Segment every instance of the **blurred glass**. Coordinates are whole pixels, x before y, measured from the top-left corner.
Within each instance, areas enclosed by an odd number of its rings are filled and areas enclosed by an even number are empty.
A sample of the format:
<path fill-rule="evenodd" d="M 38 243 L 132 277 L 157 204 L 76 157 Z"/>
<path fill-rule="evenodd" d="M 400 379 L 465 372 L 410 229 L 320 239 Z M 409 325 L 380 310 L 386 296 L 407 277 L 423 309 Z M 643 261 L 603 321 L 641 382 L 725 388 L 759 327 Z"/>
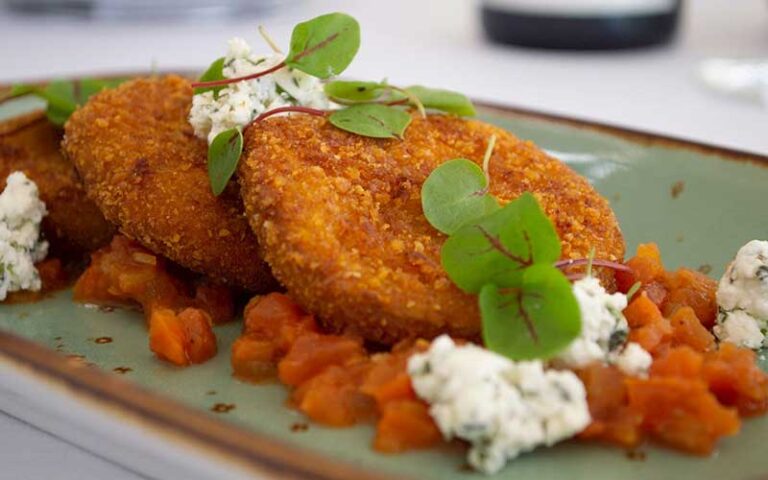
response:
<path fill-rule="evenodd" d="M 49 15 L 60 15 L 113 20 L 142 20 L 146 21 L 165 20 L 211 20 L 257 14 L 283 4 L 290 3 L 290 0 L 3 0 L 4 8 L 13 13 L 38 16 Z"/>

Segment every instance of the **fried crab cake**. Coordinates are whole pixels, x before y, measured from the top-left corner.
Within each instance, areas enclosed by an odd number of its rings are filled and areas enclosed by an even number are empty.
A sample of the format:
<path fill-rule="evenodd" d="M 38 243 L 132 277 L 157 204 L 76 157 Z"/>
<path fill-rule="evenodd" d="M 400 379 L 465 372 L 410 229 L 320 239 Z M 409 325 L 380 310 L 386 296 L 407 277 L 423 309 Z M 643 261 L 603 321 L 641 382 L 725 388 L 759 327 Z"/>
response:
<path fill-rule="evenodd" d="M 88 199 L 74 167 L 60 152 L 62 131 L 48 121 L 43 111 L 37 111 L 0 123 L 0 182 L 4 183 L 6 178 L 15 171 L 21 171 L 37 184 L 40 196 L 49 211 L 42 224 L 45 237 L 51 243 L 52 251 L 58 254 L 71 254 L 76 255 L 92 251 L 108 243 L 117 229 L 107 221 L 94 203 Z"/>
<path fill-rule="evenodd" d="M 194 91 L 186 80 L 175 75 L 162 78 L 138 79 L 98 94 L 71 116 L 65 127 L 64 152 L 72 160 L 80 173 L 87 191 L 108 219 L 117 224 L 124 234 L 185 267 L 233 285 L 256 291 L 272 288 L 274 280 L 257 251 L 257 241 L 245 219 L 236 181 L 218 198 L 212 194 L 207 172 L 207 142 L 195 136 L 187 119 Z"/>
<path fill-rule="evenodd" d="M 594 245 L 598 259 L 622 260 L 625 243 L 609 203 L 582 177 L 529 142 L 522 141 L 502 129 L 481 122 L 446 116 L 415 118 L 402 141 L 365 138 L 336 129 L 323 118 L 304 116 L 271 118 L 246 132 L 246 157 L 239 167 L 239 179 L 249 221 L 257 234 L 263 254 L 277 279 L 287 288 L 288 293 L 306 309 L 316 314 L 326 327 L 336 331 L 352 331 L 372 341 L 390 344 L 405 337 L 433 337 L 442 333 L 477 339 L 481 328 L 477 297 L 463 293 L 451 282 L 440 263 L 440 248 L 447 237 L 429 225 L 423 214 L 420 198 L 421 185 L 440 163 L 462 156 L 480 164 L 491 134 L 498 138 L 490 163 L 491 193 L 505 203 L 531 190 L 559 231 L 564 258 L 585 258 Z"/>

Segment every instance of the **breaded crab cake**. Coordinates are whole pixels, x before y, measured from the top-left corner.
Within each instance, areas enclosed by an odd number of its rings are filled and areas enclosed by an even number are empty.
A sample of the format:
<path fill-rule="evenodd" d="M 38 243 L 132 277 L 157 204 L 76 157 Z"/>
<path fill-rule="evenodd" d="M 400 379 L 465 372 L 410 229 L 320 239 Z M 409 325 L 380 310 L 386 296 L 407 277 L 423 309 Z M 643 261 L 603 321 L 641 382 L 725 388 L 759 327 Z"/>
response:
<path fill-rule="evenodd" d="M 561 239 L 563 258 L 585 258 L 594 245 L 597 258 L 619 261 L 624 257 L 624 241 L 615 217 L 606 200 L 584 179 L 564 164 L 500 128 L 477 121 L 437 115 L 415 119 L 406 132 L 404 141 L 365 138 L 336 129 L 323 118 L 296 115 L 269 119 L 246 131 L 246 158 L 240 161 L 239 178 L 249 220 L 257 235 L 263 255 L 288 294 L 331 329 L 356 332 L 369 340 L 389 344 L 407 337 L 433 337 L 445 332 L 458 337 L 477 338 L 481 332 L 477 298 L 462 292 L 448 278 L 440 263 L 440 248 L 447 237 L 428 224 L 421 207 L 420 192 L 424 180 L 441 163 L 456 157 L 481 162 L 491 134 L 498 138 L 490 163 L 491 191 L 503 204 L 530 190 L 554 222 Z"/>

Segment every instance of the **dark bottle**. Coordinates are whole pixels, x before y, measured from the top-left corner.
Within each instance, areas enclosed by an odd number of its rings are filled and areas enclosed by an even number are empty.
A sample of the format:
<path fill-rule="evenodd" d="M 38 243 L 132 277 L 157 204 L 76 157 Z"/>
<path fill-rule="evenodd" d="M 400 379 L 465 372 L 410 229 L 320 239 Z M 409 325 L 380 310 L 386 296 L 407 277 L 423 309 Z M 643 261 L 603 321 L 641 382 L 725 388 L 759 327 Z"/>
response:
<path fill-rule="evenodd" d="M 682 7 L 682 0 L 483 0 L 481 13 L 483 25 L 489 38 L 497 42 L 537 48 L 575 50 L 620 49 L 642 47 L 666 43 L 672 39 L 676 30 Z"/>

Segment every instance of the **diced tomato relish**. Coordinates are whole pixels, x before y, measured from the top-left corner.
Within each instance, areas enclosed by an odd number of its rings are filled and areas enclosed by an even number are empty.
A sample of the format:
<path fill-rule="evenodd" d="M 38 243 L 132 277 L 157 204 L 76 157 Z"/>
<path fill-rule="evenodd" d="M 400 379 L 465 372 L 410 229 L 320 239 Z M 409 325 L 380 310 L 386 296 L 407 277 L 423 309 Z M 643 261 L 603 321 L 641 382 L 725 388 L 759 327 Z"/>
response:
<path fill-rule="evenodd" d="M 438 443 L 441 438 L 438 430 L 428 413 L 427 405 L 416 397 L 406 371 L 407 361 L 411 354 L 428 346 L 428 342 L 403 342 L 387 353 L 369 354 L 357 336 L 321 334 L 313 318 L 305 313 L 283 294 L 273 293 L 253 300 L 246 306 L 243 333 L 233 346 L 231 359 L 234 372 L 238 377 L 254 381 L 261 381 L 277 376 L 284 384 L 294 387 L 290 403 L 314 421 L 328 426 L 339 427 L 347 426 L 378 416 L 377 432 L 373 447 L 381 451 L 394 452 L 414 448 L 425 448 Z"/>
<path fill-rule="evenodd" d="M 202 282 L 195 286 L 189 280 L 170 272 L 165 260 L 125 237 L 117 234 L 109 245 L 93 253 L 90 265 L 80 277 L 74 287 L 74 299 L 78 302 L 103 305 L 138 305 L 144 311 L 149 327 L 149 347 L 159 358 L 180 366 L 201 363 L 213 357 L 217 353 L 216 338 L 211 325 L 229 321 L 234 317 L 235 311 L 233 295 L 228 288 L 218 285 Z"/>
<path fill-rule="evenodd" d="M 654 356 L 654 360 L 647 378 L 628 377 L 613 365 L 595 363 L 576 371 L 586 388 L 592 423 L 577 436 L 583 440 L 599 440 L 632 449 L 648 438 L 693 454 L 707 454 L 714 449 L 719 438 L 737 433 L 740 427 L 740 416 L 764 413 L 768 408 L 768 377 L 757 365 L 754 352 L 726 344 L 718 347 L 708 326 L 714 306 L 714 284 L 697 273 L 683 269 L 670 273 L 665 271 L 657 247 L 651 244 L 639 247 L 638 256 L 627 262 L 633 273 L 618 272 L 617 283 L 625 291 L 638 279 L 643 282 L 641 289 L 624 311 L 630 328 L 629 340 L 637 342 Z M 429 414 L 429 406 L 417 397 L 407 373 L 408 358 L 414 353 L 426 350 L 430 343 L 424 340 L 403 341 L 388 352 L 368 354 L 359 337 L 323 334 L 312 316 L 303 311 L 286 295 L 274 293 L 253 299 L 246 308 L 243 334 L 232 347 L 232 363 L 235 374 L 242 378 L 259 381 L 276 377 L 293 388 L 289 402 L 315 422 L 334 427 L 348 426 L 377 416 L 374 449 L 389 453 L 433 446 L 441 442 L 440 432 Z"/>
<path fill-rule="evenodd" d="M 700 273 L 685 269 L 670 273 L 664 269 L 658 249 L 653 243 L 638 247 L 637 256 L 626 262 L 633 272 L 617 272 L 617 286 L 626 292 L 636 280 L 642 283 L 641 289 L 624 311 L 631 331 L 628 339 L 639 343 L 655 357 L 648 378 L 629 378 L 611 366 L 594 364 L 578 372 L 586 387 L 593 422 L 579 437 L 585 439 L 597 439 L 625 446 L 634 446 L 645 436 L 675 448 L 697 454 L 706 454 L 712 451 L 720 437 L 735 434 L 740 428 L 740 416 L 765 413 L 768 408 L 768 377 L 757 364 L 754 352 L 725 343 L 718 346 L 710 330 L 716 314 L 715 282 Z"/>

